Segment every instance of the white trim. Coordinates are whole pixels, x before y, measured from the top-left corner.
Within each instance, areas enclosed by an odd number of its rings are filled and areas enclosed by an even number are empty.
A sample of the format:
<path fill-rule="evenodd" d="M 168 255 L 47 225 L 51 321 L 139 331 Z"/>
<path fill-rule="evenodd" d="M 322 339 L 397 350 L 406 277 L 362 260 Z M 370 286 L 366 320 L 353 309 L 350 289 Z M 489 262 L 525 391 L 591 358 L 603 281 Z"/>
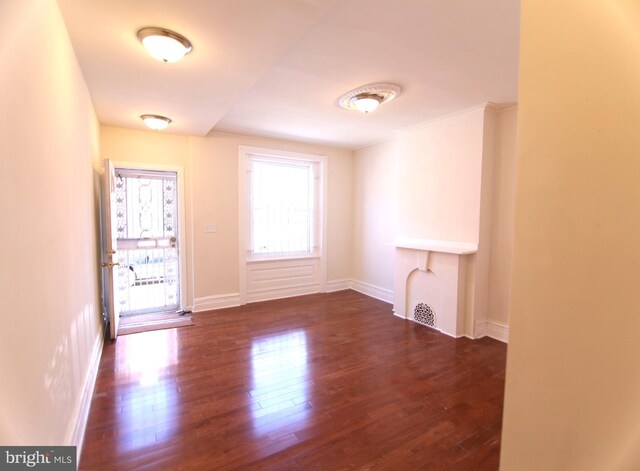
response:
<path fill-rule="evenodd" d="M 487 102 L 486 111 L 496 114 L 506 111 L 518 108 L 518 102 L 499 103 L 491 102 Z"/>
<path fill-rule="evenodd" d="M 321 194 L 319 200 L 319 204 L 321 205 L 320 226 L 320 284 L 320 292 L 326 292 L 327 276 L 327 258 L 328 260 L 327 252 L 328 242 L 327 229 L 328 185 L 328 157 L 323 154 L 318 162 L 319 167 L 319 171 Z"/>
<path fill-rule="evenodd" d="M 79 463 L 87 424 L 101 357 L 105 333 L 103 329 L 100 328 L 92 349 L 91 356 L 78 401 L 67 431 L 65 439 L 65 443 L 73 446 L 77 446 L 77 462 Z"/>
<path fill-rule="evenodd" d="M 239 253 L 238 257 L 239 263 L 239 289 L 240 305 L 246 304 L 246 294 L 247 250 L 247 232 L 249 215 L 247 209 L 247 163 L 248 157 L 247 155 L 248 149 L 243 146 L 238 146 L 238 205 L 239 227 Z"/>
<path fill-rule="evenodd" d="M 287 288 L 273 289 L 257 292 L 247 294 L 246 299 L 246 303 L 251 303 L 286 298 L 319 293 L 318 292 L 318 284 L 314 284 L 310 285 Z"/>
<path fill-rule="evenodd" d="M 327 282 L 325 292 L 332 292 L 350 289 L 382 301 L 393 304 L 393 291 L 367 283 L 355 280 L 344 279 L 342 280 L 338 280 Z M 406 317 L 396 315 L 394 310 L 394 315 L 403 319 Z"/>
<path fill-rule="evenodd" d="M 394 309 L 393 315 L 401 319 L 409 321 L 442 334 L 455 339 L 459 338 L 466 337 L 470 339 L 474 339 L 466 334 L 462 334 L 458 336 L 449 333 L 437 327 L 431 327 L 416 321 L 413 317 L 404 317 L 396 314 Z"/>
<path fill-rule="evenodd" d="M 393 304 L 394 299 L 394 295 L 393 291 L 370 284 L 355 280 L 351 280 L 351 289 L 374 298 Z"/>
<path fill-rule="evenodd" d="M 194 301 L 194 305 L 193 312 L 202 312 L 206 311 L 238 306 L 241 304 L 240 299 L 240 293 L 228 293 L 230 294 L 215 295 L 197 298 Z"/>
<path fill-rule="evenodd" d="M 487 336 L 496 340 L 506 343 L 508 343 L 509 331 L 508 325 L 502 323 L 491 321 L 487 321 L 483 322 L 479 322 L 475 324 L 474 333 L 473 338 L 478 339 Z"/>
<path fill-rule="evenodd" d="M 344 279 L 340 280 L 330 281 L 326 283 L 325 292 L 334 292 L 351 289 L 352 287 L 352 281 Z"/>
<path fill-rule="evenodd" d="M 474 329 L 471 337 L 469 338 L 478 339 L 484 337 L 487 335 L 487 322 L 477 322 L 474 327 Z"/>
<path fill-rule="evenodd" d="M 473 242 L 468 242 L 441 240 L 435 240 L 404 237 L 399 237 L 395 239 L 395 247 L 426 251 L 448 253 L 461 255 L 472 254 L 478 252 L 478 244 Z"/>
<path fill-rule="evenodd" d="M 441 116 L 419 123 L 405 127 L 398 131 L 398 136 L 403 136 L 414 132 L 419 131 L 454 120 L 486 110 L 490 102 L 485 102 Z"/>
<path fill-rule="evenodd" d="M 278 256 L 273 257 L 265 256 L 254 256 L 246 258 L 246 262 L 251 264 L 255 263 L 285 261 L 294 260 L 317 259 L 322 258 L 316 254 L 302 254 L 300 255 Z"/>
<path fill-rule="evenodd" d="M 180 308 L 185 309 L 194 303 L 187 300 L 187 283 L 193 281 L 187 279 L 187 247 L 186 243 L 187 239 L 186 224 L 187 213 L 186 212 L 185 190 L 184 167 L 179 165 L 168 165 L 148 163 L 112 161 L 114 168 L 118 168 L 130 170 L 152 170 L 172 172 L 176 173 L 178 192 L 178 218 L 179 232 L 178 236 L 179 246 L 179 257 L 180 261 L 179 266 L 180 288 Z"/>
<path fill-rule="evenodd" d="M 487 335 L 492 338 L 500 341 L 508 344 L 509 334 L 509 326 L 505 324 L 491 321 L 486 321 L 487 330 Z"/>

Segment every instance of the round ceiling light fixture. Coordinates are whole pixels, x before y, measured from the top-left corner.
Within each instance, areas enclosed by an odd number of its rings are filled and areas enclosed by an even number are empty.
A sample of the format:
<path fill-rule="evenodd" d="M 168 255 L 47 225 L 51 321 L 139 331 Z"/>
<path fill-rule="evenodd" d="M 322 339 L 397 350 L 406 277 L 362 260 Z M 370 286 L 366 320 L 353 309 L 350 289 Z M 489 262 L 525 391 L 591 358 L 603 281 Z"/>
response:
<path fill-rule="evenodd" d="M 140 29 L 137 33 L 137 37 L 145 47 L 151 56 L 159 61 L 169 63 L 178 61 L 192 50 L 192 44 L 187 38 L 173 31 L 167 29 L 155 27 L 148 27 Z"/>
<path fill-rule="evenodd" d="M 155 131 L 159 131 L 165 129 L 172 121 L 171 119 L 160 115 L 145 114 L 140 116 L 140 117 L 147 126 Z"/>
<path fill-rule="evenodd" d="M 374 111 L 380 104 L 392 100 L 398 96 L 401 90 L 398 85 L 387 83 L 375 83 L 355 89 L 345 94 L 339 98 L 338 103 L 341 107 L 350 110 L 357 110 L 366 113 Z"/>

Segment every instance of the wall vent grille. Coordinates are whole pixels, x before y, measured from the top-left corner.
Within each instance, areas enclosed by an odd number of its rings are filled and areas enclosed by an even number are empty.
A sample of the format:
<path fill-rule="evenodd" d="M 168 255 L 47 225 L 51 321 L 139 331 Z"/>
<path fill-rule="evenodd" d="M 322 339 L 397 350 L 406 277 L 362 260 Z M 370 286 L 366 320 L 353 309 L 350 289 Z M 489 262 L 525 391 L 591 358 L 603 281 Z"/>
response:
<path fill-rule="evenodd" d="M 436 324 L 436 318 L 434 310 L 428 305 L 424 303 L 418 303 L 414 309 L 414 321 L 421 324 L 425 325 L 429 327 L 435 328 Z"/>

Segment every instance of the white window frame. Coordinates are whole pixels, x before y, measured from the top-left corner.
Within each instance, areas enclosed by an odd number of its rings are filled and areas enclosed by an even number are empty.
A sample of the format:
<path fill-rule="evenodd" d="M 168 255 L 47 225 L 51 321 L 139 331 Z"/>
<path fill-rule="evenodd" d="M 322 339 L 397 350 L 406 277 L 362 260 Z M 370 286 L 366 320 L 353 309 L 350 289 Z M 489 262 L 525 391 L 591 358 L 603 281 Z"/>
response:
<path fill-rule="evenodd" d="M 239 208 L 239 258 L 240 296 L 241 304 L 246 304 L 246 271 L 247 263 L 267 260 L 271 261 L 316 258 L 320 258 L 321 282 L 320 291 L 324 293 L 326 285 L 326 247 L 327 235 L 326 231 L 327 169 L 327 156 L 248 146 L 239 146 L 238 170 Z M 250 182 L 251 162 L 254 158 L 274 162 L 299 161 L 312 164 L 316 166 L 314 178 L 319 179 L 314 196 L 316 200 L 313 243 L 314 248 L 313 253 L 272 255 L 253 255 L 251 236 L 251 187 Z"/>

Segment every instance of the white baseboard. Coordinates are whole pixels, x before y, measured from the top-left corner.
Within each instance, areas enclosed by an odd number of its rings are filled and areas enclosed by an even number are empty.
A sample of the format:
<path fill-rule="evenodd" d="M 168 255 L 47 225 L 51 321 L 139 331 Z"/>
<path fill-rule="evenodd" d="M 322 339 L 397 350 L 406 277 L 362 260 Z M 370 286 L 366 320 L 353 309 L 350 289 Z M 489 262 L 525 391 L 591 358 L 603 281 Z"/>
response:
<path fill-rule="evenodd" d="M 508 325 L 501 323 L 489 321 L 486 324 L 487 336 L 505 343 L 508 343 L 509 335 L 509 329 Z"/>
<path fill-rule="evenodd" d="M 240 304 L 240 293 L 228 293 L 230 294 L 217 295 L 195 298 L 193 308 L 193 312 L 200 312 L 225 308 L 239 306 Z"/>
<path fill-rule="evenodd" d="M 241 306 L 240 293 L 230 293 L 222 295 L 215 295 L 197 298 L 194 301 L 193 312 L 200 312 L 238 306 Z M 316 293 L 318 292 L 318 287 L 315 285 L 311 287 L 300 287 L 271 290 L 247 295 L 247 302 L 256 302 Z M 331 292 L 351 289 L 351 280 L 336 280 L 338 281 L 327 282 L 325 292 Z"/>
<path fill-rule="evenodd" d="M 351 289 L 362 293 L 380 300 L 392 303 L 393 298 L 393 294 L 390 290 L 386 290 L 369 284 L 346 279 L 327 282 L 324 292 L 333 292 Z M 318 293 L 320 288 L 316 285 L 302 286 L 268 290 L 247 294 L 247 302 L 250 303 Z M 238 306 L 241 305 L 240 296 L 239 292 L 221 295 L 215 295 L 197 298 L 194 301 L 193 312 L 200 312 Z"/>
<path fill-rule="evenodd" d="M 326 283 L 325 292 L 333 292 L 345 290 L 352 288 L 352 280 L 336 280 L 334 281 L 329 281 Z"/>
<path fill-rule="evenodd" d="M 478 339 L 487 336 L 487 322 L 477 322 L 474 327 L 474 330 L 472 334 L 469 338 L 476 339 Z"/>
<path fill-rule="evenodd" d="M 487 336 L 496 340 L 506 343 L 508 343 L 509 331 L 508 325 L 502 323 L 491 321 L 484 322 L 479 322 L 475 324 L 474 336 L 472 337 L 478 339 Z"/>
<path fill-rule="evenodd" d="M 65 440 L 65 444 L 73 446 L 77 446 L 77 462 L 79 462 L 91 405 L 93 394 L 98 372 L 103 346 L 105 332 L 101 329 L 95 340 L 91 354 L 91 357 L 83 383 L 79 399 L 67 432 Z"/>
<path fill-rule="evenodd" d="M 321 290 L 318 284 L 294 287 L 273 289 L 251 293 L 247 293 L 246 297 L 247 303 L 251 303 L 272 300 L 298 296 L 318 293 Z"/>
<path fill-rule="evenodd" d="M 394 297 L 393 291 L 356 280 L 351 280 L 351 289 L 359 292 L 374 298 L 384 301 L 393 305 Z"/>
<path fill-rule="evenodd" d="M 351 280 L 344 279 L 326 282 L 325 292 L 334 292 L 349 289 L 354 290 L 375 298 L 389 303 L 393 303 L 393 292 L 367 283 Z M 316 285 L 303 286 L 268 290 L 247 294 L 247 302 L 250 303 L 318 293 L 320 288 Z M 208 296 L 194 299 L 194 305 L 193 312 L 199 312 L 237 306 L 241 305 L 239 293 L 231 293 L 229 294 Z"/>

